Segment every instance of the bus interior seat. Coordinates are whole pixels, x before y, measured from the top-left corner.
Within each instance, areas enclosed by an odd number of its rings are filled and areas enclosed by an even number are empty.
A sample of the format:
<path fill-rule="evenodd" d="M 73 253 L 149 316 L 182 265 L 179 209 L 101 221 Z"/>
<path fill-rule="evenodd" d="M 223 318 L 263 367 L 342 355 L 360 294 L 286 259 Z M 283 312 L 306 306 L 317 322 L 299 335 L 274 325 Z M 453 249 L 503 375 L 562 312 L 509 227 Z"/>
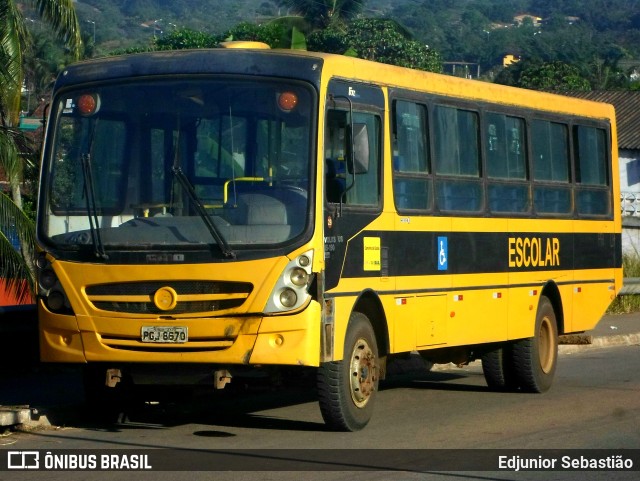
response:
<path fill-rule="evenodd" d="M 259 224 L 274 225 L 283 225 L 287 224 L 287 216 L 286 207 L 282 201 L 266 195 L 257 193 L 247 193 L 238 195 L 235 202 L 228 203 L 225 216 L 231 224 L 242 225 L 255 225 Z"/>
<path fill-rule="evenodd" d="M 251 192 L 241 192 L 236 195 L 234 201 L 228 202 L 225 208 L 225 217 L 231 224 L 240 225 L 294 225 L 306 220 L 307 193 L 290 187 L 269 187 Z"/>

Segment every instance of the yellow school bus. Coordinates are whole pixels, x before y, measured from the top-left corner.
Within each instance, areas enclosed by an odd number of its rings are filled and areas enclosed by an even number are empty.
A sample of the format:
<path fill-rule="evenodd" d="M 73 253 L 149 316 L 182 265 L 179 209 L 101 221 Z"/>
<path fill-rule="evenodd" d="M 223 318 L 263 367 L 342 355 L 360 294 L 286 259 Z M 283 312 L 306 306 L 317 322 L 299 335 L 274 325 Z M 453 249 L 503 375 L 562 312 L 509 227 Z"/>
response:
<path fill-rule="evenodd" d="M 87 398 L 111 406 L 137 383 L 164 382 L 169 374 L 222 387 L 243 369 L 304 366 L 317 369 L 317 390 L 323 419 L 333 429 L 357 431 L 368 423 L 387 364 L 396 355 L 418 351 L 427 361 L 464 363 L 480 358 L 488 385 L 493 389 L 544 392 L 550 387 L 556 368 L 558 336 L 593 328 L 621 286 L 621 232 L 615 116 L 610 105 L 401 68 L 337 55 L 263 49 L 261 45 L 243 44 L 241 48 L 156 52 L 86 61 L 66 68 L 55 83 L 44 147 L 37 222 L 40 342 L 43 362 L 85 363 Z"/>

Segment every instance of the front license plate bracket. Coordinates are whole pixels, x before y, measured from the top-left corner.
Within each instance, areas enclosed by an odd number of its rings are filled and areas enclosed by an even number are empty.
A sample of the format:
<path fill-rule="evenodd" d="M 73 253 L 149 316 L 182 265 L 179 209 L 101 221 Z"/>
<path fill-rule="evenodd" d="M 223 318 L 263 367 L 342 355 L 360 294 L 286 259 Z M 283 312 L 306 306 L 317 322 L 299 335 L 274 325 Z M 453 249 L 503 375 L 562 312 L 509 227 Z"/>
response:
<path fill-rule="evenodd" d="M 188 340 L 188 328 L 185 326 L 143 326 L 141 329 L 141 341 L 145 343 L 186 343 Z"/>

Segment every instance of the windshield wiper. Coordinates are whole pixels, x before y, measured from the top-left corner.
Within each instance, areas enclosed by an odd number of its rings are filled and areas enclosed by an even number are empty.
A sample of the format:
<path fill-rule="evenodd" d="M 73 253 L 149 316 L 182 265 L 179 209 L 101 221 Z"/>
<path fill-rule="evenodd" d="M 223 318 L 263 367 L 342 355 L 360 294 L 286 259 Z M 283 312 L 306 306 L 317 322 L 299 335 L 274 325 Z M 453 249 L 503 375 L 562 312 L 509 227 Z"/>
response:
<path fill-rule="evenodd" d="M 172 172 L 186 191 L 188 195 L 193 202 L 199 215 L 226 258 L 232 259 L 236 258 L 236 254 L 230 247 L 206 210 L 201 200 L 197 195 L 193 186 L 180 167 L 174 166 L 172 168 Z"/>
<path fill-rule="evenodd" d="M 84 182 L 84 186 L 86 202 L 87 213 L 89 221 L 89 226 L 95 254 L 98 258 L 108 259 L 101 237 L 98 216 L 91 166 L 91 158 L 90 153 L 81 154 L 82 171 Z"/>

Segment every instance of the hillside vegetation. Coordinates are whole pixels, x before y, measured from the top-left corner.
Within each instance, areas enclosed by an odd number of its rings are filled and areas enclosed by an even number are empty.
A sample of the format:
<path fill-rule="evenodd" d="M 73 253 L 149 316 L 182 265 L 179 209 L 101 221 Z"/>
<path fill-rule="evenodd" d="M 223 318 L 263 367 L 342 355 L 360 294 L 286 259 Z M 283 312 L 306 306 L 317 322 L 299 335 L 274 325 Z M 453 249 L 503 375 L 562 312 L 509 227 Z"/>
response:
<path fill-rule="evenodd" d="M 367 0 L 362 15 L 368 17 L 389 17 L 400 23 L 418 40 L 439 51 L 444 60 L 479 63 L 483 70 L 502 64 L 505 53 L 548 61 L 559 60 L 571 63 L 630 64 L 640 56 L 640 0 Z M 94 24 L 96 43 L 101 52 L 150 44 L 153 39 L 175 29 L 186 28 L 211 33 L 221 33 L 242 22 L 263 23 L 291 13 L 276 0 L 111 0 L 81 0 L 75 4 L 87 36 L 92 37 Z M 514 19 L 521 14 L 531 15 L 534 20 L 525 17 L 518 26 Z"/>

